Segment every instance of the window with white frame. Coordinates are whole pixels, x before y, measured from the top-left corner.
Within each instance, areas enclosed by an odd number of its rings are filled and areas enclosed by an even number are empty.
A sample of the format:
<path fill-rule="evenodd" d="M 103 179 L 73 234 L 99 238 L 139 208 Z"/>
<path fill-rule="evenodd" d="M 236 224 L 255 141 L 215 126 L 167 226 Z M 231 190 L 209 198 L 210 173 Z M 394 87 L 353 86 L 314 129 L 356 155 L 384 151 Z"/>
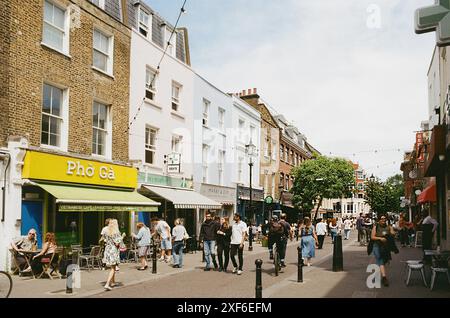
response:
<path fill-rule="evenodd" d="M 269 141 L 270 140 L 266 139 L 264 141 L 264 156 L 268 158 L 269 158 Z"/>
<path fill-rule="evenodd" d="M 254 142 L 252 143 L 255 144 L 256 142 L 256 127 L 252 125 L 250 127 L 250 141 Z"/>
<path fill-rule="evenodd" d="M 157 72 L 153 69 L 147 66 L 146 71 L 146 86 L 145 97 L 150 100 L 155 101 L 156 93 L 156 86 Z"/>
<path fill-rule="evenodd" d="M 286 175 L 285 190 L 289 190 L 289 179 L 290 181 L 289 175 Z"/>
<path fill-rule="evenodd" d="M 113 42 L 113 37 L 105 34 L 97 29 L 94 29 L 93 40 L 93 66 L 98 69 L 108 74 L 112 74 Z"/>
<path fill-rule="evenodd" d="M 221 108 L 219 108 L 218 115 L 218 119 L 219 129 L 222 133 L 223 132 L 225 131 L 225 110 Z"/>
<path fill-rule="evenodd" d="M 66 54 L 68 54 L 69 50 L 69 24 L 68 20 L 69 16 L 66 9 L 61 8 L 51 1 L 45 0 L 44 3 L 43 34 L 42 42 L 48 46 Z"/>
<path fill-rule="evenodd" d="M 290 159 L 291 165 L 294 165 L 295 163 L 295 158 L 294 153 L 291 149 L 290 154 Z"/>
<path fill-rule="evenodd" d="M 219 150 L 218 166 L 219 180 L 219 185 L 223 185 L 224 183 L 224 175 L 225 157 L 225 151 L 221 150 Z"/>
<path fill-rule="evenodd" d="M 352 214 L 353 214 L 353 203 L 347 203 L 347 213 Z"/>
<path fill-rule="evenodd" d="M 241 119 L 239 119 L 238 124 L 239 132 L 238 130 L 239 138 L 239 139 L 241 142 L 245 142 L 245 136 L 244 132 L 245 126 L 245 120 Z"/>
<path fill-rule="evenodd" d="M 289 163 L 290 159 L 289 161 L 289 148 L 287 147 L 285 147 L 285 162 L 288 163 Z"/>
<path fill-rule="evenodd" d="M 284 153 L 285 155 L 284 150 L 284 146 L 282 145 L 280 145 L 280 160 L 283 161 L 284 161 Z"/>
<path fill-rule="evenodd" d="M 151 127 L 147 126 L 145 129 L 145 163 L 150 164 L 155 164 L 156 162 L 156 152 L 157 148 L 156 141 L 157 141 L 158 129 Z"/>
<path fill-rule="evenodd" d="M 364 183 L 358 183 L 357 185 L 357 189 L 361 191 L 364 190 Z"/>
<path fill-rule="evenodd" d="M 208 153 L 209 149 L 208 145 L 205 145 L 204 143 L 202 150 L 202 169 L 203 183 L 207 183 L 208 181 Z"/>
<path fill-rule="evenodd" d="M 174 153 L 178 153 L 178 154 L 182 153 L 182 136 L 177 135 L 173 135 L 172 138 L 172 152 Z"/>
<path fill-rule="evenodd" d="M 276 161 L 277 159 L 277 144 L 276 142 L 272 142 L 271 152 L 272 158 L 272 160 Z"/>
<path fill-rule="evenodd" d="M 108 139 L 109 131 L 108 118 L 109 106 L 105 105 L 98 102 L 94 102 L 93 107 L 93 134 L 92 153 L 96 155 L 107 156 Z"/>
<path fill-rule="evenodd" d="M 363 180 L 364 179 L 364 175 L 362 171 L 357 171 L 357 179 Z"/>
<path fill-rule="evenodd" d="M 151 23 L 150 22 L 150 15 L 141 8 L 139 10 L 139 33 L 146 37 L 148 37 L 150 30 Z"/>
<path fill-rule="evenodd" d="M 178 112 L 180 108 L 180 95 L 182 86 L 179 84 L 175 82 L 172 82 L 172 110 Z"/>
<path fill-rule="evenodd" d="M 166 26 L 162 26 L 164 27 L 165 37 L 165 42 L 164 47 L 166 48 L 167 46 L 167 53 L 172 56 L 175 56 L 176 50 L 176 41 L 177 35 L 176 31 L 175 31 L 172 36 L 172 30 L 171 30 Z"/>
<path fill-rule="evenodd" d="M 238 160 L 238 182 L 241 183 L 242 183 L 243 179 L 243 162 L 244 158 L 243 157 L 239 157 Z"/>
<path fill-rule="evenodd" d="M 62 146 L 61 142 L 61 138 L 63 122 L 64 93 L 62 89 L 46 84 L 44 84 L 43 89 L 42 115 L 41 134 L 41 144 L 46 145 L 58 147 Z"/>
<path fill-rule="evenodd" d="M 208 119 L 210 107 L 210 102 L 208 100 L 204 99 L 203 100 L 203 112 L 202 125 L 206 127 L 208 127 Z"/>
<path fill-rule="evenodd" d="M 105 8 L 105 0 L 91 0 L 92 3 L 104 10 Z"/>

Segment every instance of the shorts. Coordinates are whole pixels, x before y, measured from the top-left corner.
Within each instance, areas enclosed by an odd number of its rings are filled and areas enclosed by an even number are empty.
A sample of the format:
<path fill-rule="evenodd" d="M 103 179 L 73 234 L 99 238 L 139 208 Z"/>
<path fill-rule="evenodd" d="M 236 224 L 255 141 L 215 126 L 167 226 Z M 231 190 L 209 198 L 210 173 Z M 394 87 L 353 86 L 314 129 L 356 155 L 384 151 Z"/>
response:
<path fill-rule="evenodd" d="M 161 240 L 161 249 L 164 250 L 171 250 L 172 248 L 172 244 L 170 239 L 168 238 L 166 238 Z"/>
<path fill-rule="evenodd" d="M 373 247 L 373 255 L 375 256 L 376 262 L 376 263 L 378 266 L 385 265 L 385 264 L 384 260 L 381 255 L 381 250 L 378 244 L 374 244 Z"/>
<path fill-rule="evenodd" d="M 143 257 L 149 255 L 149 246 L 142 246 L 138 248 L 138 253 L 139 257 Z"/>

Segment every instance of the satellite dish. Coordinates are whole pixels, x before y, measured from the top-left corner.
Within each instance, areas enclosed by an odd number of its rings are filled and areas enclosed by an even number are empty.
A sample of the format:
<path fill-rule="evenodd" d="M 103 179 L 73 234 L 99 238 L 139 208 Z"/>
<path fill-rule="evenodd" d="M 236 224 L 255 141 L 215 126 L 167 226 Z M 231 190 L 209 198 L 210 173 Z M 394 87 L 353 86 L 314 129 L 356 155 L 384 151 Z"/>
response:
<path fill-rule="evenodd" d="M 412 179 L 416 179 L 417 177 L 417 170 L 415 169 L 411 171 L 410 170 L 409 177 Z"/>

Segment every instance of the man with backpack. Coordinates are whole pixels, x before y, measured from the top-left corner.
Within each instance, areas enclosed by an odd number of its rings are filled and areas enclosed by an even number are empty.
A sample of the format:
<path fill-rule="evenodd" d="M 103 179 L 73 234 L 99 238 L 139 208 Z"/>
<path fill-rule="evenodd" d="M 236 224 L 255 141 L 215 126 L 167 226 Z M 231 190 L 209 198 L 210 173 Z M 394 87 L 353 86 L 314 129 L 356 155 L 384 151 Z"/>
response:
<path fill-rule="evenodd" d="M 272 218 L 269 229 L 268 242 L 268 247 L 271 261 L 274 257 L 273 252 L 273 246 L 275 243 L 280 254 L 280 261 L 281 259 L 282 245 L 282 239 L 284 232 L 284 227 L 280 221 L 279 223 L 278 216 L 274 215 Z"/>
<path fill-rule="evenodd" d="M 285 259 L 287 247 L 288 240 L 289 238 L 292 242 L 293 237 L 293 233 L 292 233 L 290 224 L 286 221 L 286 214 L 282 213 L 280 216 L 281 219 L 280 222 L 283 227 L 283 233 L 281 237 L 281 238 L 280 259 L 282 267 L 286 267 L 285 263 Z"/>

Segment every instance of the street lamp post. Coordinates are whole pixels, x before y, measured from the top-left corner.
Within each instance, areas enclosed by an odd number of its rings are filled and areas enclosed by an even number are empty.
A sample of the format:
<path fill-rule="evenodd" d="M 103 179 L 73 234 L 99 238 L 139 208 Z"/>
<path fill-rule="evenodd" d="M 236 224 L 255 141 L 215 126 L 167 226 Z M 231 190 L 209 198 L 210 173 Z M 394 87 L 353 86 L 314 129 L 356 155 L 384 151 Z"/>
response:
<path fill-rule="evenodd" d="M 250 221 L 250 225 L 251 225 L 253 221 L 253 217 L 252 194 L 252 174 L 253 162 L 253 158 L 256 154 L 256 146 L 253 144 L 251 138 L 249 144 L 245 146 L 247 156 L 249 157 L 249 175 L 250 179 L 249 182 L 249 190 L 250 198 L 249 202 L 250 218 L 249 216 Z M 253 239 L 252 235 L 249 235 L 249 251 L 252 251 L 253 247 L 252 246 L 252 239 Z M 249 231 L 252 231 L 251 227 Z"/>

